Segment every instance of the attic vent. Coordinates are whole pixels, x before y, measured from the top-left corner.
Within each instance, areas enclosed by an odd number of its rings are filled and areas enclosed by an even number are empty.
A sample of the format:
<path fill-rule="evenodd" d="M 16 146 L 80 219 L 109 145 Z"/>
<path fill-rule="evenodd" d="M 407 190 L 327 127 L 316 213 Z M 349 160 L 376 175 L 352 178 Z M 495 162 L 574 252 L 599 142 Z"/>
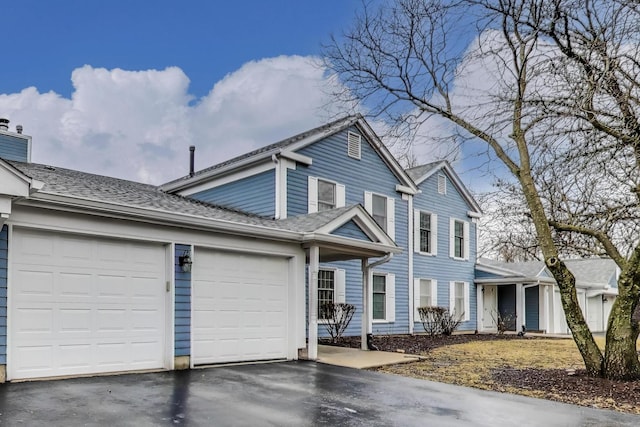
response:
<path fill-rule="evenodd" d="M 352 132 L 348 132 L 347 138 L 348 146 L 348 156 L 357 159 L 361 159 L 361 135 Z"/>
<path fill-rule="evenodd" d="M 446 181 L 446 177 L 443 175 L 438 175 L 438 193 L 441 194 L 446 194 L 446 186 L 447 182 Z"/>

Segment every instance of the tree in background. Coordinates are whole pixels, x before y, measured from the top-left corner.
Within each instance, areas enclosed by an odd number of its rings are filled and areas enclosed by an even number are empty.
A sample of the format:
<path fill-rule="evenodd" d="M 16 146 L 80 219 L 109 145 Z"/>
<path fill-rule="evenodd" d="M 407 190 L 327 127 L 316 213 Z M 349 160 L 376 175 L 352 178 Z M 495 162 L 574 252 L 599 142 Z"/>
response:
<path fill-rule="evenodd" d="M 433 122 L 449 124 L 454 141 L 487 153 L 503 173 L 503 187 L 510 187 L 517 200 L 523 200 L 527 220 L 534 230 L 539 252 L 558 284 L 567 323 L 590 375 L 629 379 L 640 377 L 640 365 L 636 348 L 639 327 L 633 316 L 640 294 L 640 254 L 637 207 L 639 194 L 640 124 L 637 119 L 640 64 L 638 6 L 632 1 L 558 0 L 464 0 L 454 2 L 431 0 L 399 0 L 376 6 L 367 6 L 351 28 L 325 48 L 326 65 L 336 73 L 346 89 L 335 96 L 361 102 L 372 116 L 394 125 L 396 132 L 411 136 L 423 131 Z M 588 249 L 611 257 L 622 268 L 618 295 L 609 320 L 605 353 L 598 348 L 579 308 L 574 278 L 560 258 L 572 245 L 577 254 Z"/>

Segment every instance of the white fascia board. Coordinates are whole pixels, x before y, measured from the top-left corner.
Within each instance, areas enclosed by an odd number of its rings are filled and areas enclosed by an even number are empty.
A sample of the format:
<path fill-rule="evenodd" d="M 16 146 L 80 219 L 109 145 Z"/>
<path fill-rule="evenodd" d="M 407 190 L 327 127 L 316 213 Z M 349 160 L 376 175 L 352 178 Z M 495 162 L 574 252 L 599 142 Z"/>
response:
<path fill-rule="evenodd" d="M 322 243 L 354 248 L 358 248 L 372 251 L 376 251 L 386 253 L 399 253 L 403 252 L 403 249 L 394 245 L 392 246 L 379 243 L 371 242 L 338 236 L 313 232 L 315 233 L 305 233 L 303 237 L 303 243 Z"/>
<path fill-rule="evenodd" d="M 302 155 L 289 150 L 281 150 L 279 154 L 280 157 L 294 161 L 303 164 L 307 166 L 311 166 L 312 164 L 312 158 L 308 156 Z"/>
<path fill-rule="evenodd" d="M 474 283 L 478 284 L 495 285 L 522 284 L 530 284 L 534 285 L 539 284 L 556 284 L 555 280 L 551 279 L 543 279 L 528 277 L 505 277 L 503 278 L 488 278 L 474 279 Z"/>
<path fill-rule="evenodd" d="M 357 205 L 342 214 L 328 223 L 316 230 L 315 233 L 327 234 L 328 235 L 349 221 L 353 219 L 356 223 L 368 237 L 383 244 L 391 246 L 396 246 L 394 241 L 389 237 L 362 207 L 361 205 Z"/>
<path fill-rule="evenodd" d="M 37 193 L 37 196 L 21 201 L 20 204 L 31 206 L 40 206 L 45 205 L 49 208 L 56 207 L 60 210 L 98 215 L 106 217 L 145 222 L 156 224 L 171 224 L 187 228 L 218 231 L 235 234 L 278 240 L 298 242 L 302 241 L 302 234 L 294 231 L 271 228 L 252 224 L 244 224 L 232 221 L 204 217 L 180 213 L 174 213 L 154 209 L 133 207 L 121 204 L 109 203 L 67 196 L 63 196 L 46 193 Z"/>
<path fill-rule="evenodd" d="M 419 193 L 421 192 L 418 190 L 414 190 L 413 188 L 406 186 L 398 184 L 395 186 L 395 190 L 403 194 L 415 195 Z"/>

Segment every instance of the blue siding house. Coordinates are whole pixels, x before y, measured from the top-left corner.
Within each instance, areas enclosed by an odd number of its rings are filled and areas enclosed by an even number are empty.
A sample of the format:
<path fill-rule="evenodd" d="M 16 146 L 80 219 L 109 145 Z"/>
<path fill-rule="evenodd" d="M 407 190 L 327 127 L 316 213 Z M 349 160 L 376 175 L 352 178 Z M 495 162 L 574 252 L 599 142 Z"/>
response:
<path fill-rule="evenodd" d="M 473 284 L 476 253 L 476 221 L 481 212 L 478 205 L 462 184 L 449 164 L 441 162 L 404 170 L 361 116 L 347 117 L 200 171 L 190 176 L 165 184 L 162 188 L 166 191 L 251 212 L 276 219 L 294 218 L 351 205 L 361 205 L 403 252 L 384 259 L 355 259 L 320 263 L 318 273 L 318 302 L 347 302 L 356 305 L 356 313 L 345 335 L 365 335 L 360 325 L 368 323 L 367 331 L 376 334 L 412 333 L 421 331 L 416 307 L 435 304 L 446 307 L 463 318 L 462 330 L 476 330 L 476 291 Z M 335 235 L 355 239 L 367 239 L 366 233 L 352 221 L 331 232 Z M 430 221 L 429 229 L 420 227 Z M 427 243 L 422 237 L 425 233 L 429 235 Z M 363 280 L 365 269 L 369 275 Z"/>

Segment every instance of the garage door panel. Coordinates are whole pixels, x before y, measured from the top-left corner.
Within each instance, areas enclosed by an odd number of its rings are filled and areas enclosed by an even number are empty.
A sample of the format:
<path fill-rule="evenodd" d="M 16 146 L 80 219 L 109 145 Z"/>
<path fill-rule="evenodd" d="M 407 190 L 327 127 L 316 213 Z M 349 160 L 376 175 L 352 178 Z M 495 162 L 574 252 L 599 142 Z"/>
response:
<path fill-rule="evenodd" d="M 161 245 L 112 240 L 37 231 L 15 229 L 11 248 L 17 248 L 12 258 L 12 279 L 11 346 L 8 370 L 11 379 L 159 368 L 164 366 L 165 328 L 165 250 Z M 154 261 L 142 263 L 144 267 L 132 267 L 129 261 L 136 258 L 136 248 L 144 252 L 140 257 Z M 37 242 L 47 249 L 34 251 L 30 247 Z"/>
<path fill-rule="evenodd" d="M 262 360 L 287 358 L 287 326 L 288 259 L 250 254 L 196 249 L 193 276 L 193 354 L 194 364 L 218 363 L 239 361 Z"/>

